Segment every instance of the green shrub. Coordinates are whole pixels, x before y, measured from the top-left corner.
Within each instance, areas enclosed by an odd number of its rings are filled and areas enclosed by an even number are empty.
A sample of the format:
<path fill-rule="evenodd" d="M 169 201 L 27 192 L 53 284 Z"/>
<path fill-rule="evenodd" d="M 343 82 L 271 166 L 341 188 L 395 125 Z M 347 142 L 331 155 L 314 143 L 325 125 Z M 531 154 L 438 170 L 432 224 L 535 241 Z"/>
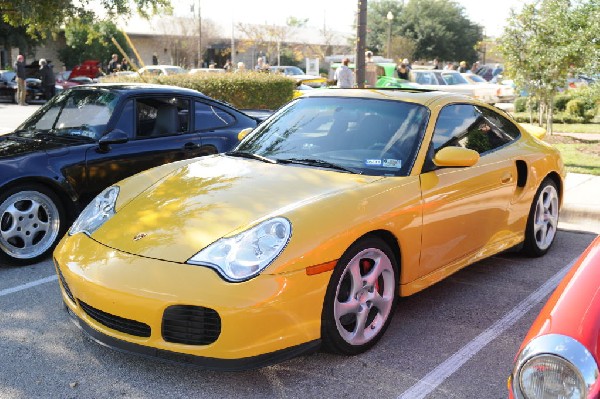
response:
<path fill-rule="evenodd" d="M 591 120 L 585 118 L 585 117 L 578 115 L 569 114 L 568 112 L 565 112 L 561 113 L 555 113 L 553 116 L 553 122 L 555 123 L 572 124 L 578 124 L 587 123 Z"/>
<path fill-rule="evenodd" d="M 534 112 L 538 110 L 539 106 L 539 102 L 536 98 L 532 97 L 518 97 L 515 101 L 514 103 L 515 107 L 515 112 L 529 112 L 529 107 L 531 106 L 532 107 Z"/>
<path fill-rule="evenodd" d="M 561 93 L 556 96 L 554 100 L 554 109 L 557 111 L 562 112 L 566 110 L 566 106 L 569 101 L 573 99 L 572 95 L 568 93 Z"/>
<path fill-rule="evenodd" d="M 566 107 L 565 110 L 567 114 L 574 116 L 583 117 L 585 112 L 585 105 L 583 101 L 579 99 L 572 99 L 566 103 Z"/>
<path fill-rule="evenodd" d="M 277 109 L 292 99 L 294 90 L 296 86 L 295 81 L 284 76 L 253 72 L 239 73 L 212 74 L 204 73 L 151 77 L 144 77 L 143 81 L 150 83 L 172 85 L 196 90 L 208 96 L 228 103 L 240 109 Z M 102 80 L 104 82 L 141 82 L 141 78 L 134 75 L 122 77 L 110 77 Z"/>

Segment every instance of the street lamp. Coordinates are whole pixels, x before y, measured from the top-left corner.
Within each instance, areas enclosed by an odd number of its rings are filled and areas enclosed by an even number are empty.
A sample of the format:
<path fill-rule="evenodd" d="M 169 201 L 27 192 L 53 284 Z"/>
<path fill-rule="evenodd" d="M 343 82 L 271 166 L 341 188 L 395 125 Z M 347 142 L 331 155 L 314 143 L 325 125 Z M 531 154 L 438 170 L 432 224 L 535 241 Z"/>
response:
<path fill-rule="evenodd" d="M 390 11 L 388 11 L 387 16 L 386 15 L 388 22 L 388 32 L 387 51 L 387 56 L 388 60 L 390 58 L 391 42 L 391 27 L 392 21 L 394 17 L 392 12 Z"/>

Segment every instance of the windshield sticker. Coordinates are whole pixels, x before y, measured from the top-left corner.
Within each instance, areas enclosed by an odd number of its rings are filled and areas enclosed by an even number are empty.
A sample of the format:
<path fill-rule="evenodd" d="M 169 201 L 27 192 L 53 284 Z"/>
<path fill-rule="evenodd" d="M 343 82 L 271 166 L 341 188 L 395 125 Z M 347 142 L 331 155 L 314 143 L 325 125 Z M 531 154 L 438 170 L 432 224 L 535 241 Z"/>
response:
<path fill-rule="evenodd" d="M 365 165 L 368 166 L 381 166 L 382 164 L 382 160 L 380 159 L 368 159 L 365 161 Z"/>
<path fill-rule="evenodd" d="M 384 159 L 382 163 L 382 166 L 388 168 L 401 168 L 401 160 L 391 159 Z"/>

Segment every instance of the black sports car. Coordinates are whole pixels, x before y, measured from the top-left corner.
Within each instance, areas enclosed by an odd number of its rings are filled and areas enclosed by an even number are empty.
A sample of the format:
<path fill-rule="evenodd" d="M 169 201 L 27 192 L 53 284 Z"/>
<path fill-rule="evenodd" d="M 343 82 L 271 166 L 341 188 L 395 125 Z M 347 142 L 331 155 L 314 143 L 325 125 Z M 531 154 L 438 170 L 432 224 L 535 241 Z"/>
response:
<path fill-rule="evenodd" d="M 161 164 L 229 150 L 237 144 L 240 131 L 257 126 L 257 120 L 225 103 L 209 98 L 196 91 L 177 87 L 141 84 L 100 84 L 74 87 L 58 95 L 42 107 L 12 133 L 0 137 L 0 259 L 18 264 L 33 263 L 50 252 L 73 219 L 91 199 L 106 187 L 126 177 Z"/>
<path fill-rule="evenodd" d="M 16 103 L 18 102 L 16 93 L 17 89 L 16 74 L 14 71 L 0 70 L 0 99 Z M 43 100 L 45 99 L 43 91 L 41 87 L 41 80 L 33 77 L 28 77 L 26 80 L 26 102 L 28 103 L 37 100 Z"/>

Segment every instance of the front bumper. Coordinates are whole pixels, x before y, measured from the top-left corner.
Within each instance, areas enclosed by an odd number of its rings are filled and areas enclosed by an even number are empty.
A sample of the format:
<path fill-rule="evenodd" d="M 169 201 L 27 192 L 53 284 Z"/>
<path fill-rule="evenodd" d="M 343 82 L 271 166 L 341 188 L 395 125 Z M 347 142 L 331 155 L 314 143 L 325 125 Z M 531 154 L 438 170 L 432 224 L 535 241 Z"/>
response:
<path fill-rule="evenodd" d="M 284 275 L 263 274 L 243 283 L 228 283 L 209 268 L 174 263 L 127 254 L 107 247 L 82 234 L 63 238 L 55 252 L 55 265 L 59 278 L 64 303 L 77 324 L 93 339 L 112 348 L 213 369 L 236 370 L 260 367 L 287 359 L 304 352 L 316 350 L 320 344 L 321 314 L 325 292 L 331 272 L 309 276 L 302 270 Z M 174 309 L 184 311 L 177 320 L 167 316 Z"/>

